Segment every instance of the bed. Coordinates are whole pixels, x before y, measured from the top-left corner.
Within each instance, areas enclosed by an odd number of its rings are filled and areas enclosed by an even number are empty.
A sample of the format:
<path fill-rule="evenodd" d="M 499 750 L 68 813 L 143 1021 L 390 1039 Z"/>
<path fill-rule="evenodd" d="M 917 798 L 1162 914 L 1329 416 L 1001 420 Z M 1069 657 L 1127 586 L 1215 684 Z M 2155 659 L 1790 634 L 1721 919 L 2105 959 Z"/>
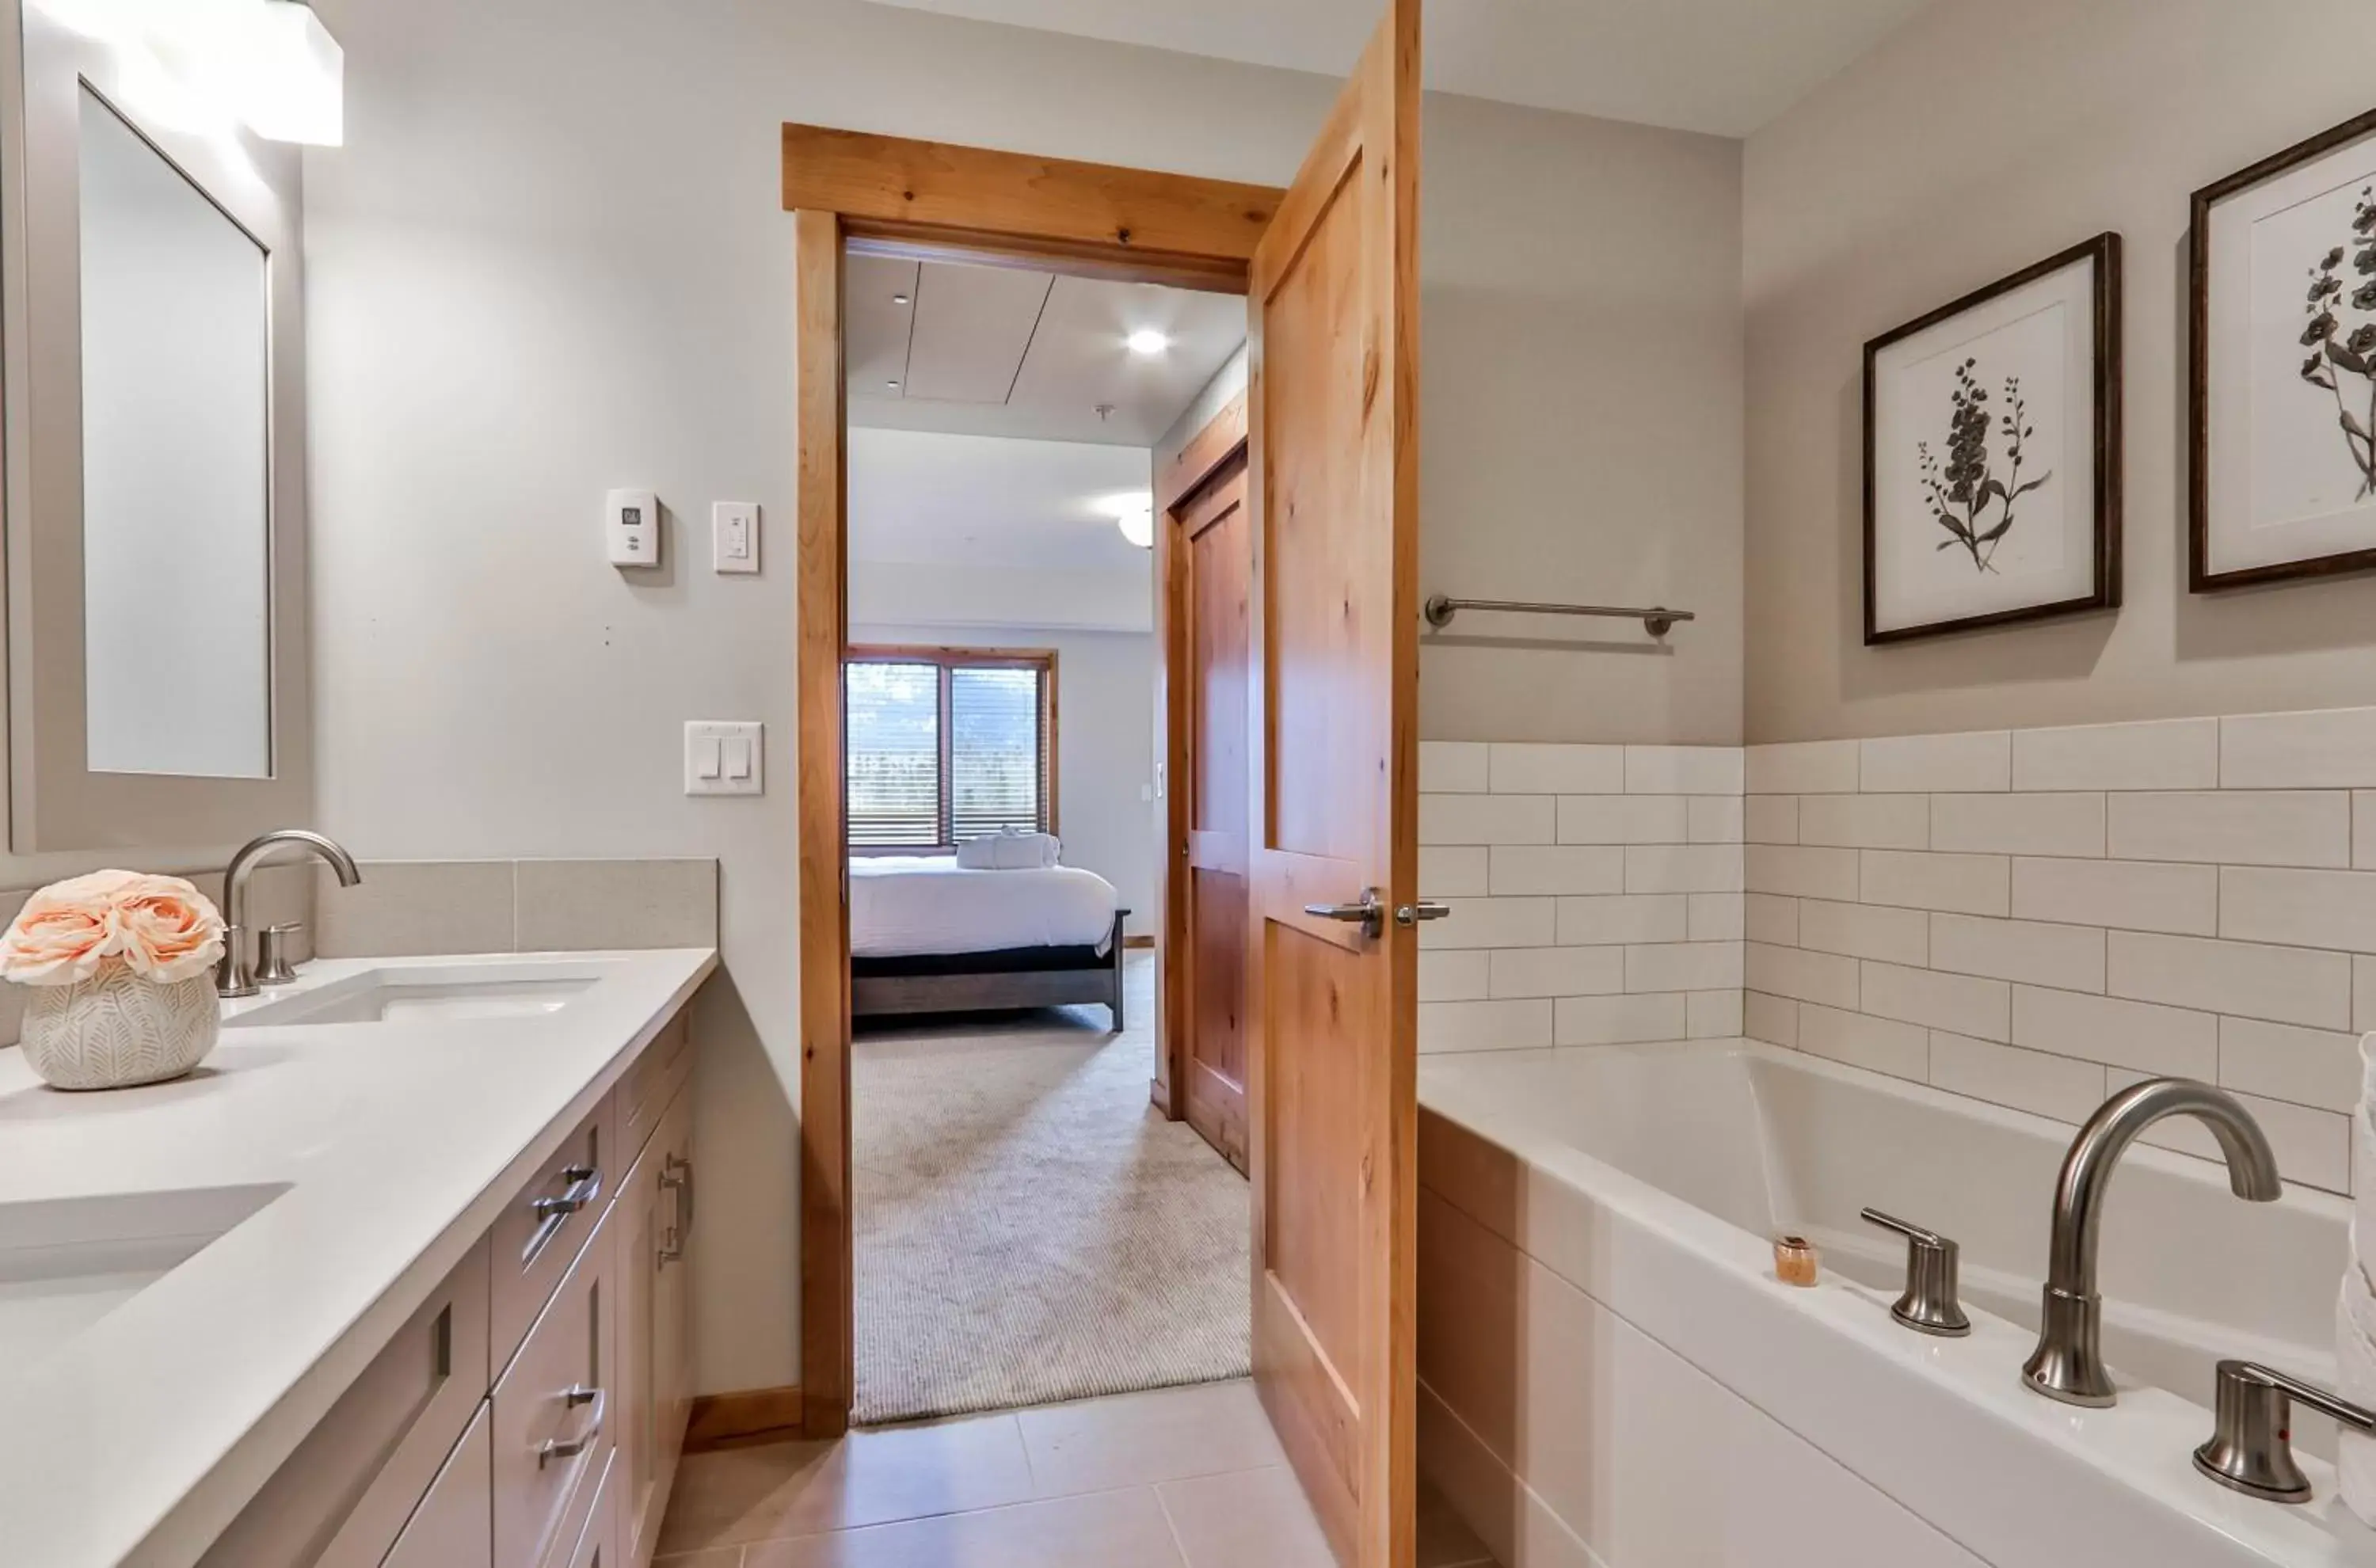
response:
<path fill-rule="evenodd" d="M 1092 872 L 1064 865 L 989 870 L 961 867 L 949 856 L 852 856 L 849 861 L 852 1016 L 857 1016 L 1040 1007 L 1083 1003 L 1105 1004 L 1116 1033 L 1124 1028 L 1123 909 L 1112 885 Z"/>

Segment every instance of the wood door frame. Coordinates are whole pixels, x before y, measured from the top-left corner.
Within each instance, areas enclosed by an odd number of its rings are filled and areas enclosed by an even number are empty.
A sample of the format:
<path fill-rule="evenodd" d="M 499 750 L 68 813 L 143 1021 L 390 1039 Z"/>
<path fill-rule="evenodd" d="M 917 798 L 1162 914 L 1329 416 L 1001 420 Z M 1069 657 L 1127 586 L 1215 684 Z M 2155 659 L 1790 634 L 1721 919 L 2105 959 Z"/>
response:
<path fill-rule="evenodd" d="M 793 217 L 796 396 L 796 823 L 799 854 L 802 1422 L 810 1437 L 838 1437 L 847 1431 L 855 1378 L 850 1212 L 849 1002 L 840 671 L 847 636 L 845 419 L 840 262 L 845 250 L 1018 266 L 1243 294 L 1254 247 L 1286 193 L 1275 188 L 786 123 L 782 128 L 782 204 Z"/>
<path fill-rule="evenodd" d="M 1186 559 L 1186 508 L 1213 479 L 1247 450 L 1247 397 L 1242 390 L 1193 437 L 1158 478 L 1154 506 L 1162 525 L 1156 562 L 1158 644 L 1161 651 L 1166 832 L 1160 895 L 1160 1029 L 1150 1100 L 1172 1122 L 1185 1118 L 1189 1043 L 1185 971 L 1188 950 L 1189 878 L 1172 873 L 1188 842 L 1193 694 L 1185 676 L 1192 674 Z"/>

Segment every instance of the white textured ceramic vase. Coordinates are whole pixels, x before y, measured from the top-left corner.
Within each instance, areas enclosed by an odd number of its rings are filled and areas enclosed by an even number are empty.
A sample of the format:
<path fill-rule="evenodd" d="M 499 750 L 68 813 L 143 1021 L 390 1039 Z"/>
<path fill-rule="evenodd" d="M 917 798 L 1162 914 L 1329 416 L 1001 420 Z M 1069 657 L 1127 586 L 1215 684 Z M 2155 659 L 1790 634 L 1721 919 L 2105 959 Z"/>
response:
<path fill-rule="evenodd" d="M 164 985 L 143 979 L 122 962 L 110 961 L 89 980 L 66 986 L 31 986 L 20 1041 L 28 1062 L 44 1081 L 60 1089 L 81 1090 L 130 1087 L 177 1077 L 194 1069 L 215 1046 L 220 1032 L 220 1005 L 211 972 Z"/>

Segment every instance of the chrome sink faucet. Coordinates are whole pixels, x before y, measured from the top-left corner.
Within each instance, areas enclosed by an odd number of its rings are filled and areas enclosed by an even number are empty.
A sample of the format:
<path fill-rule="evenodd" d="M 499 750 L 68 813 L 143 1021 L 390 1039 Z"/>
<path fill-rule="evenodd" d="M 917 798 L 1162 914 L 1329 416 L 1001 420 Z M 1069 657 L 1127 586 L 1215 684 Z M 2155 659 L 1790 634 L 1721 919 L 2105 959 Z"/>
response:
<path fill-rule="evenodd" d="M 325 835 L 301 829 L 280 829 L 254 837 L 232 855 L 225 869 L 225 950 L 217 970 L 218 995 L 227 999 L 258 995 L 259 987 L 249 959 L 246 906 L 248 881 L 255 865 L 271 851 L 284 845 L 296 845 L 319 857 L 332 867 L 341 885 L 350 887 L 362 882 L 362 874 L 349 851 Z"/>
<path fill-rule="evenodd" d="M 2274 1153 L 2256 1122 L 2230 1094 L 2198 1081 L 2165 1076 L 2138 1083 L 2111 1097 L 2091 1117 L 2070 1146 L 2057 1182 L 2038 1344 L 2022 1370 L 2025 1383 L 2032 1391 L 2069 1404 L 2096 1408 L 2111 1407 L 2117 1393 L 2100 1355 L 2100 1299 L 2096 1289 L 2101 1207 L 2114 1167 L 2130 1145 L 2152 1124 L 2174 1115 L 2191 1115 L 2206 1123 L 2223 1153 L 2235 1195 L 2253 1202 L 2275 1201 L 2283 1190 Z"/>

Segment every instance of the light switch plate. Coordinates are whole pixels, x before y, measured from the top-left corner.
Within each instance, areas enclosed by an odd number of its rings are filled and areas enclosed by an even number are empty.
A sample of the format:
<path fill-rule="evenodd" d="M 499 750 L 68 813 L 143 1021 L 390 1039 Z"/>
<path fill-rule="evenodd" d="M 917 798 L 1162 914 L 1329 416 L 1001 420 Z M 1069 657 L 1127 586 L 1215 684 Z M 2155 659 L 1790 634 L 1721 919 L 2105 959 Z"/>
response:
<path fill-rule="evenodd" d="M 714 569 L 719 574 L 754 574 L 759 571 L 760 527 L 760 508 L 757 503 L 722 502 L 713 503 L 713 530 Z"/>
<path fill-rule="evenodd" d="M 729 795 L 756 796 L 764 793 L 764 724 L 757 722 L 724 721 L 687 721 L 684 726 L 684 793 L 689 796 Z"/>

